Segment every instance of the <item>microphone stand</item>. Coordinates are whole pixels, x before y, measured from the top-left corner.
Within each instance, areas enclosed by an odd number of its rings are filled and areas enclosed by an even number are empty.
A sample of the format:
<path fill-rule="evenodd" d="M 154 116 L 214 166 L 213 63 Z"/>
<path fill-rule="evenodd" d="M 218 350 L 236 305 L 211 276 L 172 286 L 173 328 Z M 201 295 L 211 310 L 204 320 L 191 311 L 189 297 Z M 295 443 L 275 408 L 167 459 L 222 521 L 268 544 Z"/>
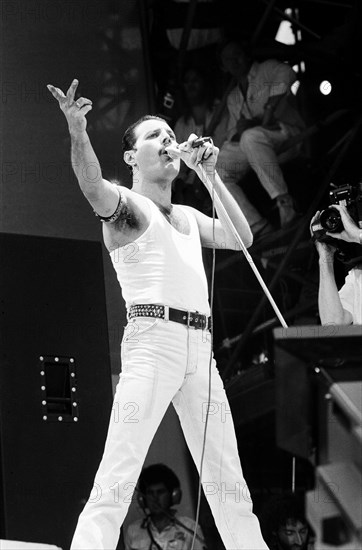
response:
<path fill-rule="evenodd" d="M 288 328 L 288 326 L 273 298 L 267 287 L 254 262 L 229 216 L 211 181 L 204 167 L 200 163 L 198 167 L 205 182 L 211 191 L 212 202 L 217 205 L 218 208 L 221 212 L 234 236 L 242 251 L 245 257 L 253 271 L 270 303 L 283 328 Z"/>

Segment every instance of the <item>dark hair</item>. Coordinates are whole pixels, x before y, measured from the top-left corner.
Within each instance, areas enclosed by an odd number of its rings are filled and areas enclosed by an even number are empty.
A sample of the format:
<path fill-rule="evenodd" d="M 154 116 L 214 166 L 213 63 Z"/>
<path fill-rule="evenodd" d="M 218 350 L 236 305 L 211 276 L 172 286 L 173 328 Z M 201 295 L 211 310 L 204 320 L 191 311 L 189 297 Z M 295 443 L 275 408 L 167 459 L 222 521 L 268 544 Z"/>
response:
<path fill-rule="evenodd" d="M 164 464 L 158 463 L 149 466 L 143 469 L 140 475 L 138 483 L 141 493 L 145 494 L 148 486 L 158 483 L 164 483 L 170 493 L 171 493 L 176 489 L 180 488 L 180 483 L 178 478 L 174 472 L 170 468 Z"/>
<path fill-rule="evenodd" d="M 302 495 L 287 492 L 280 495 L 276 495 L 270 498 L 265 505 L 262 511 L 260 520 L 263 533 L 267 543 L 273 537 L 273 533 L 286 524 L 289 520 L 293 522 L 299 521 L 304 524 L 308 525 L 305 515 L 304 499 Z"/>

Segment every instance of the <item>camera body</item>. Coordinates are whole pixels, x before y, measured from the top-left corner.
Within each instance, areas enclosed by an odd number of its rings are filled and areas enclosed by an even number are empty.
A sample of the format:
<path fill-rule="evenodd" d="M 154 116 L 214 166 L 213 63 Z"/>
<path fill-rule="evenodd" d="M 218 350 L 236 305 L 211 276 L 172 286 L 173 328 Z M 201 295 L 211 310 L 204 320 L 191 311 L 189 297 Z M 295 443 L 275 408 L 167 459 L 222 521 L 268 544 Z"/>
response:
<path fill-rule="evenodd" d="M 353 220 L 362 230 L 362 180 L 355 185 L 346 184 L 335 188 L 329 192 L 330 206 L 321 212 L 318 218 L 313 223 L 311 227 L 313 238 L 320 242 L 324 242 L 333 246 L 337 249 L 336 257 L 345 263 L 349 263 L 361 258 L 362 254 L 361 245 L 344 241 L 326 234 L 326 232 L 340 234 L 344 228 L 340 213 L 333 205 L 336 204 L 344 205 Z"/>
<path fill-rule="evenodd" d="M 328 232 L 331 233 L 339 233 L 344 230 L 340 212 L 335 208 L 333 208 L 333 204 L 345 205 L 350 215 L 357 225 L 362 227 L 362 181 L 355 187 L 349 184 L 338 187 L 330 191 L 329 196 L 331 206 L 321 212 L 318 219 L 312 224 L 312 231 L 316 240 L 323 242 L 329 242 L 331 238 L 325 234 Z"/>

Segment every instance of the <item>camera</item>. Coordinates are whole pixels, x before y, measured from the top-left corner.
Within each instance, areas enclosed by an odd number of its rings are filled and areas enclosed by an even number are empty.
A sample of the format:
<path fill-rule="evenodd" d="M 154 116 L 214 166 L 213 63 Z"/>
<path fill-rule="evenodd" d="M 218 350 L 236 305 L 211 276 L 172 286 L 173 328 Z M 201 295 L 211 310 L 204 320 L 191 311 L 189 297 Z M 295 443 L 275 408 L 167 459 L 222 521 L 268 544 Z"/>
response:
<path fill-rule="evenodd" d="M 331 233 L 340 233 L 344 228 L 340 213 L 336 208 L 333 208 L 333 204 L 338 204 L 345 205 L 350 215 L 359 227 L 362 227 L 362 181 L 355 186 L 349 185 L 349 184 L 338 187 L 330 191 L 329 196 L 331 206 L 321 212 L 318 218 L 312 225 L 312 231 L 316 240 L 324 242 L 330 242 L 331 238 L 325 234 L 328 232 Z"/>
<path fill-rule="evenodd" d="M 332 189 L 329 193 L 330 206 L 321 212 L 319 216 L 313 223 L 311 227 L 313 238 L 320 242 L 324 242 L 333 246 L 337 249 L 336 257 L 345 263 L 350 263 L 360 259 L 362 254 L 361 245 L 353 243 L 348 243 L 342 240 L 326 234 L 326 232 L 340 234 L 344 228 L 340 213 L 333 205 L 336 204 L 344 205 L 357 226 L 362 227 L 362 180 L 358 180 L 360 181 L 355 185 L 346 184 Z"/>

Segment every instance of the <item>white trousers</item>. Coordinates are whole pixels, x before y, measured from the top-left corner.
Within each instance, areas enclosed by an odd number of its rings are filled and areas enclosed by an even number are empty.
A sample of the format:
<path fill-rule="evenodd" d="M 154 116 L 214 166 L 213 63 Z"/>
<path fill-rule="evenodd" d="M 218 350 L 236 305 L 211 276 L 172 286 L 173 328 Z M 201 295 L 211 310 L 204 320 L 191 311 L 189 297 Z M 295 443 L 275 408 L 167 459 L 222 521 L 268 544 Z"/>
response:
<path fill-rule="evenodd" d="M 120 527 L 124 520 L 149 447 L 156 431 L 171 401 L 177 411 L 187 444 L 198 470 L 200 466 L 208 402 L 210 347 L 210 332 L 198 330 L 173 322 L 150 318 L 135 318 L 130 321 L 125 330 L 122 345 L 122 371 L 116 391 L 103 457 L 95 477 L 93 490 L 79 518 L 70 550 L 115 550 L 120 532 Z M 227 550 L 268 550 L 261 534 L 258 518 L 252 512 L 252 505 L 240 463 L 233 422 L 224 388 L 213 358 L 210 372 L 211 388 L 202 479 L 202 486 L 211 509 L 220 535 Z"/>
<path fill-rule="evenodd" d="M 288 189 L 281 169 L 280 163 L 295 157 L 298 152 L 297 148 L 293 147 L 278 155 L 279 148 L 286 143 L 290 137 L 299 133 L 297 128 L 283 126 L 278 130 L 270 130 L 257 126 L 244 131 L 239 142 L 225 141 L 220 150 L 217 163 L 217 170 L 223 182 L 235 199 L 243 212 L 250 226 L 252 226 L 261 220 L 262 216 L 250 202 L 242 188 L 242 179 L 250 169 L 254 170 L 260 182 L 269 195 L 273 199 L 280 195 L 287 193 Z"/>

